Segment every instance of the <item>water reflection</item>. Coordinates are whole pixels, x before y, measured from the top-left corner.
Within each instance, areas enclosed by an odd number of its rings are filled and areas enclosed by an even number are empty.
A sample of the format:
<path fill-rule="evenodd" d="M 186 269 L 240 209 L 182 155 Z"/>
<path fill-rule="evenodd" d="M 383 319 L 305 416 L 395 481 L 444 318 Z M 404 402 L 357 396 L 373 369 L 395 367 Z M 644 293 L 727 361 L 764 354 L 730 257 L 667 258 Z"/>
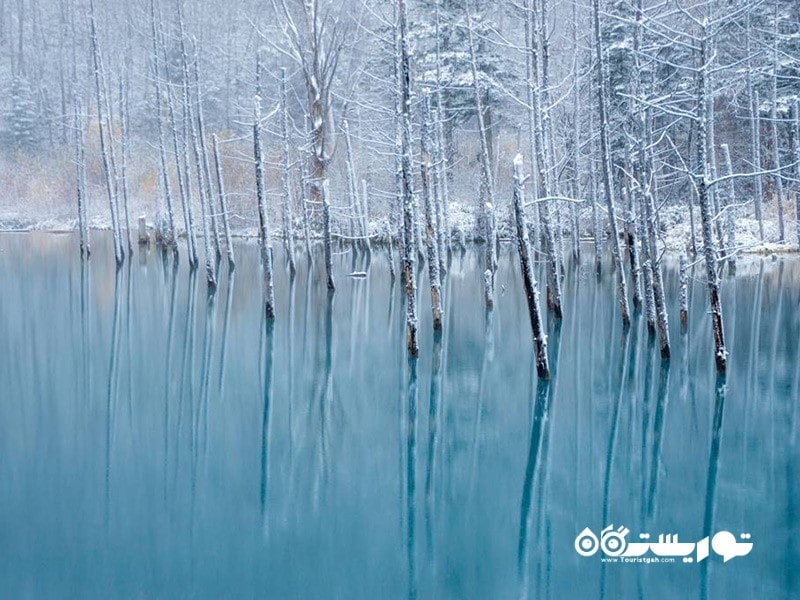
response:
<path fill-rule="evenodd" d="M 410 364 L 405 354 L 403 289 L 386 270 L 386 250 L 378 246 L 367 278 L 349 278 L 353 256 L 337 256 L 337 292 L 326 293 L 323 261 L 299 261 L 296 277 L 276 271 L 277 320 L 269 327 L 262 317 L 257 244 L 238 243 L 236 278 L 223 268 L 215 297 L 184 264 L 151 248 L 117 272 L 109 239 L 97 234 L 91 261 L 80 262 L 73 237 L 0 234 L 0 507 L 0 589 L 8 597 L 60 597 L 65 589 L 80 597 L 532 597 L 655 597 L 797 597 L 800 350 L 797 306 L 800 301 L 800 260 L 739 260 L 736 275 L 722 281 L 731 366 L 724 386 L 716 379 L 702 281 L 691 279 L 688 331 L 681 335 L 675 318 L 673 363 L 663 363 L 642 318 L 623 330 L 615 303 L 613 272 L 596 281 L 593 264 L 568 269 L 563 283 L 565 321 L 548 323 L 552 381 L 538 383 L 516 258 L 505 245 L 500 257 L 497 305 L 488 320 L 483 307 L 479 252 L 454 252 L 443 285 L 444 331 L 434 338 L 429 311 L 420 310 L 420 357 Z M 726 564 L 714 559 L 702 565 L 615 565 L 577 556 L 572 543 L 584 526 L 598 530 L 612 522 L 638 532 L 675 533 L 694 540 L 719 530 L 752 533 L 755 551 Z M 670 312 L 678 309 L 677 265 L 666 264 L 665 285 Z M 368 257 L 359 257 L 354 268 L 366 271 Z"/>

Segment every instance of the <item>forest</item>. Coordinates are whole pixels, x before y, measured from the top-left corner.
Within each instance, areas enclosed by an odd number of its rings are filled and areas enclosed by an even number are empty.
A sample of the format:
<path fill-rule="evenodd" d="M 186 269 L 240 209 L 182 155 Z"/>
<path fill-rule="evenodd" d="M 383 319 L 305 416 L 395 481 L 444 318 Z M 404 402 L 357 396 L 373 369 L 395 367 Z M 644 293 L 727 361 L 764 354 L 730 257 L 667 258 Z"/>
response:
<path fill-rule="evenodd" d="M 8 0 L 0 0 L 0 423 L 0 528 L 10 541 L 0 553 L 0 589 L 25 597 L 247 597 L 467 597 L 636 597 L 771 597 L 797 598 L 800 353 L 800 3 L 796 0 Z M 605 558 L 621 555 L 629 532 L 697 545 L 697 555 L 671 567 L 616 569 Z M 579 542 L 584 532 L 616 537 L 618 545 L 594 560 Z"/>

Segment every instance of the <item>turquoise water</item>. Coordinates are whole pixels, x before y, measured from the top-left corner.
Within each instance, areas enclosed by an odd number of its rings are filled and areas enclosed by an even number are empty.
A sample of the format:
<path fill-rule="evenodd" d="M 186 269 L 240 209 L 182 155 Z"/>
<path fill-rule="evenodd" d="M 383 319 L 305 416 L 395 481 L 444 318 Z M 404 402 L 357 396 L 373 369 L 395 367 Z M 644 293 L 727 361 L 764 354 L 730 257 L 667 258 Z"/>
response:
<path fill-rule="evenodd" d="M 640 316 L 626 335 L 621 326 L 609 269 L 598 283 L 589 264 L 566 269 L 563 325 L 548 324 L 553 381 L 538 385 L 518 263 L 510 245 L 501 253 L 496 310 L 487 318 L 483 310 L 480 252 L 455 253 L 444 288 L 445 335 L 433 340 L 424 277 L 421 284 L 421 356 L 413 363 L 405 355 L 402 289 L 390 282 L 385 254 L 376 251 L 366 280 L 346 277 L 355 266 L 348 254 L 336 256 L 337 292 L 328 296 L 320 259 L 310 273 L 303 258 L 293 283 L 281 268 L 276 280 L 277 321 L 268 329 L 262 318 L 257 244 L 241 241 L 234 278 L 222 269 L 219 292 L 209 300 L 203 280 L 154 252 L 138 252 L 116 275 L 110 241 L 97 234 L 90 265 L 82 265 L 72 235 L 2 234 L 0 246 L 0 596 L 6 598 L 321 598 L 535 598 L 622 597 L 797 598 L 800 594 L 798 527 L 800 395 L 800 260 L 751 260 L 722 282 L 730 360 L 727 381 L 717 380 L 702 281 L 691 284 L 689 331 L 679 332 L 676 268 L 665 272 L 673 345 L 673 361 L 664 366 Z M 638 533 L 674 533 L 692 543 L 719 530 L 751 533 L 752 551 L 726 563 L 714 553 L 701 564 L 612 564 L 576 554 L 573 541 L 586 526 L 597 533 L 610 522 Z"/>

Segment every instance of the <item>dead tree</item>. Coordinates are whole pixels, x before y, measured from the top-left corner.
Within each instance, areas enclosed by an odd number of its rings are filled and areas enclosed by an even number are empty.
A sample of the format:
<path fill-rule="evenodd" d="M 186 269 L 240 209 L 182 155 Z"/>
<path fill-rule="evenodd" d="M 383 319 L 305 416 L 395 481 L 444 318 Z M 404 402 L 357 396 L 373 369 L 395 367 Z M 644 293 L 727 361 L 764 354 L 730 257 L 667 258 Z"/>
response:
<path fill-rule="evenodd" d="M 112 229 L 114 242 L 115 256 L 117 267 L 121 266 L 125 257 L 120 233 L 116 189 L 113 178 L 107 145 L 110 141 L 110 132 L 108 141 L 106 138 L 105 123 L 103 108 L 106 94 L 102 59 L 99 45 L 95 14 L 94 0 L 90 0 L 90 30 L 92 54 L 98 117 L 98 128 L 103 166 L 112 222 Z"/>
<path fill-rule="evenodd" d="M 282 67 L 280 84 L 281 102 L 281 133 L 283 145 L 282 150 L 282 169 L 281 178 L 283 202 L 283 215 L 284 245 L 289 267 L 290 275 L 294 277 L 296 270 L 294 251 L 294 240 L 293 219 L 291 201 L 291 173 L 289 127 L 286 84 L 286 70 Z"/>
<path fill-rule="evenodd" d="M 612 253 L 617 275 L 617 289 L 622 319 L 625 326 L 630 325 L 630 315 L 627 296 L 627 285 L 621 253 L 614 197 L 613 175 L 611 162 L 609 141 L 607 107 L 607 97 L 605 75 L 605 57 L 602 47 L 600 20 L 599 0 L 592 0 L 592 6 L 594 30 L 597 74 L 596 91 L 598 109 L 600 145 L 604 190 L 611 233 Z"/>
<path fill-rule="evenodd" d="M 434 331 L 440 331 L 442 327 L 442 321 L 440 267 L 438 233 L 438 222 L 436 218 L 431 180 L 431 170 L 430 166 L 432 154 L 430 124 L 430 98 L 426 96 L 423 106 L 422 126 L 420 135 L 421 139 L 421 180 L 424 203 L 426 230 L 425 243 L 426 247 L 431 295 L 431 301 L 433 325 Z"/>
<path fill-rule="evenodd" d="M 333 275 L 333 265 L 332 258 L 333 252 L 332 245 L 331 222 L 331 216 L 328 181 L 324 180 L 322 184 L 321 200 L 322 200 L 323 241 L 327 286 L 330 292 L 335 291 L 335 283 Z"/>
<path fill-rule="evenodd" d="M 84 124 L 81 115 L 81 107 L 76 95 L 74 102 L 75 152 L 77 209 L 80 243 L 80 255 L 87 258 L 91 255 L 90 239 L 87 214 L 87 207 L 88 199 L 86 191 L 85 147 L 84 130 Z"/>
<path fill-rule="evenodd" d="M 562 307 L 560 269 L 558 260 L 557 247 L 550 220 L 549 199 L 550 192 L 547 145 L 542 118 L 543 110 L 542 87 L 539 81 L 539 74 L 543 69 L 539 44 L 543 35 L 541 19 L 534 0 L 525 0 L 525 27 L 527 68 L 528 116 L 532 160 L 535 170 L 533 183 L 535 210 L 538 214 L 538 223 L 541 227 L 542 246 L 547 259 L 547 303 L 557 319 L 561 319 L 563 315 Z"/>
<path fill-rule="evenodd" d="M 183 95 L 184 125 L 186 133 L 184 148 L 184 156 L 187 179 L 187 183 L 191 169 L 189 161 L 188 139 L 190 135 L 195 162 L 195 168 L 198 184 L 198 191 L 200 198 L 202 227 L 205 249 L 205 257 L 206 279 L 209 292 L 213 292 L 216 288 L 216 272 L 217 258 L 212 239 L 210 206 L 202 162 L 202 155 L 197 130 L 195 125 L 193 105 L 191 101 L 189 87 L 188 59 L 185 46 L 183 27 L 179 2 L 180 43 L 183 80 Z M 187 185 L 187 193 L 191 186 Z"/>
<path fill-rule="evenodd" d="M 257 95 L 254 100 L 254 116 L 253 133 L 256 188 L 259 219 L 259 233 L 260 253 L 263 272 L 262 288 L 266 319 L 272 321 L 275 317 L 272 249 L 269 232 L 268 217 L 266 202 L 266 194 L 261 134 L 261 98 Z"/>
<path fill-rule="evenodd" d="M 709 26 L 707 21 L 697 22 L 701 30 L 700 47 L 700 67 L 696 70 L 697 84 L 697 105 L 696 114 L 698 135 L 696 144 L 697 164 L 699 171 L 695 176 L 701 215 L 701 227 L 703 235 L 703 253 L 706 266 L 706 274 L 715 346 L 715 360 L 718 373 L 726 372 L 727 354 L 724 337 L 723 319 L 719 286 L 719 278 L 717 270 L 717 253 L 713 236 L 711 207 L 708 188 L 710 179 L 706 130 L 709 95 L 707 74 L 708 68 L 708 54 Z"/>
<path fill-rule="evenodd" d="M 129 197 L 128 174 L 127 169 L 129 153 L 129 125 L 127 89 L 127 79 L 121 75 L 119 85 L 119 101 L 120 119 L 121 141 L 122 145 L 121 154 L 121 173 L 120 171 L 122 193 L 124 220 L 125 218 L 126 238 L 128 254 L 131 254 L 133 250 L 131 239 L 131 231 L 129 211 Z"/>
<path fill-rule="evenodd" d="M 231 271 L 235 268 L 235 259 L 230 227 L 229 220 L 229 214 L 220 157 L 218 145 L 218 139 L 216 134 L 212 134 L 213 149 L 216 175 L 217 187 L 218 194 L 224 233 L 226 250 L 229 267 Z"/>
<path fill-rule="evenodd" d="M 688 328 L 688 270 L 686 256 L 681 253 L 679 267 L 679 280 L 680 288 L 679 295 L 680 315 L 681 331 L 686 332 Z"/>
<path fill-rule="evenodd" d="M 320 199 L 322 182 L 328 179 L 327 170 L 336 146 L 334 111 L 332 90 L 341 54 L 348 36 L 345 19 L 322 9 L 320 0 L 302 0 L 303 23 L 298 25 L 285 0 L 273 0 L 278 12 L 278 6 L 283 17 L 283 31 L 289 42 L 288 51 L 301 70 L 305 84 L 307 96 L 307 113 L 310 119 L 311 132 L 310 200 L 317 205 Z"/>
<path fill-rule="evenodd" d="M 513 200 L 516 230 L 516 236 L 523 282 L 528 308 L 535 350 L 537 373 L 540 378 L 546 380 L 550 377 L 547 349 L 547 336 L 543 327 L 539 305 L 539 293 L 533 269 L 529 240 L 528 229 L 524 209 L 524 190 L 523 159 L 519 153 L 514 160 L 514 185 Z"/>
<path fill-rule="evenodd" d="M 167 211 L 167 229 L 164 241 L 166 246 L 171 247 L 177 254 L 177 240 L 175 230 L 173 202 L 168 170 L 161 107 L 162 100 L 161 77 L 159 66 L 158 35 L 157 37 L 156 21 L 155 0 L 150 0 L 152 47 L 153 45 L 153 76 L 156 98 L 156 113 L 159 142 L 159 151 L 161 184 Z"/>
<path fill-rule="evenodd" d="M 480 157 L 482 169 L 483 186 L 486 194 L 483 204 L 484 216 L 485 257 L 484 274 L 485 288 L 484 292 L 486 307 L 490 310 L 494 304 L 494 276 L 497 265 L 496 249 L 497 245 L 497 238 L 495 224 L 495 207 L 493 174 L 490 157 L 490 152 L 483 110 L 482 90 L 478 75 L 476 52 L 469 0 L 465 4 L 466 20 L 472 81 L 478 124 L 478 130 L 480 141 Z"/>
<path fill-rule="evenodd" d="M 406 291 L 407 350 L 410 356 L 417 357 L 419 349 L 417 335 L 418 323 L 416 301 L 416 268 L 417 252 L 415 231 L 416 223 L 411 148 L 411 81 L 406 0 L 397 0 L 398 38 L 398 55 L 395 59 L 399 69 L 399 88 L 397 92 L 399 100 L 400 148 L 395 149 L 401 157 L 400 177 L 402 189 L 403 217 L 403 263 Z"/>

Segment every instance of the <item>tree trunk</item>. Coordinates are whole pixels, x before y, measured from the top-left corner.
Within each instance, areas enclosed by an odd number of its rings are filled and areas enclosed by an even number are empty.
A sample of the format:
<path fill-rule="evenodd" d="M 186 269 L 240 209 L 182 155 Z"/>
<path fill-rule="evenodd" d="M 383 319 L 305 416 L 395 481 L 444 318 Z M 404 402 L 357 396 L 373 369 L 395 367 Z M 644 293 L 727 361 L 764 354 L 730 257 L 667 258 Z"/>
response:
<path fill-rule="evenodd" d="M 269 232 L 265 185 L 261 135 L 261 98 L 256 96 L 254 102 L 254 153 L 256 186 L 259 220 L 259 233 L 260 251 L 263 274 L 262 285 L 266 319 L 269 321 L 275 318 L 272 250 Z"/>
<path fill-rule="evenodd" d="M 697 179 L 698 197 L 701 213 L 701 222 L 703 237 L 703 252 L 705 262 L 715 348 L 715 360 L 718 373 L 726 372 L 727 354 L 724 338 L 723 320 L 718 275 L 716 267 L 717 256 L 712 229 L 712 219 L 710 201 L 708 194 L 709 167 L 707 152 L 706 125 L 708 94 L 707 67 L 708 55 L 708 33 L 706 27 L 702 27 L 700 66 L 697 72 L 698 78 L 697 104 L 698 134 L 697 147 L 699 175 Z"/>
<path fill-rule="evenodd" d="M 543 327 L 539 305 L 539 293 L 533 270 L 527 224 L 524 209 L 524 192 L 523 161 L 522 156 L 518 154 L 514 160 L 514 187 L 513 200 L 517 239 L 521 270 L 529 314 L 536 357 L 536 365 L 538 376 L 546 381 L 550 376 L 547 352 L 547 337 Z"/>
<path fill-rule="evenodd" d="M 411 83 L 406 0 L 398 0 L 398 22 L 399 45 L 397 58 L 399 86 L 398 90 L 400 114 L 400 135 L 401 175 L 403 210 L 403 263 L 406 291 L 406 300 L 407 348 L 410 356 L 417 357 L 419 349 L 417 335 L 418 324 L 416 302 L 416 266 L 417 254 L 415 230 L 416 226 L 411 147 Z"/>
<path fill-rule="evenodd" d="M 216 134 L 212 134 L 212 138 L 218 195 L 224 234 L 227 257 L 230 271 L 235 268 L 235 259 L 230 227 L 229 222 L 229 214 L 219 151 L 218 145 L 218 138 Z"/>
<path fill-rule="evenodd" d="M 283 144 L 282 151 L 282 171 L 281 178 L 283 202 L 283 214 L 284 246 L 289 266 L 290 276 L 294 276 L 296 272 L 294 249 L 294 238 L 293 219 L 291 201 L 291 179 L 290 148 L 288 115 L 286 82 L 286 70 L 282 67 L 280 84 L 281 88 L 281 132 Z"/>
<path fill-rule="evenodd" d="M 426 229 L 425 243 L 427 252 L 428 270 L 431 295 L 432 318 L 434 331 L 442 331 L 442 317 L 441 298 L 440 269 L 438 234 L 438 222 L 435 215 L 432 196 L 430 168 L 431 151 L 430 134 L 430 98 L 426 97 L 424 102 L 421 135 L 421 178 L 425 217 Z"/>
<path fill-rule="evenodd" d="M 615 208 L 612 170 L 608 137 L 608 126 L 605 74 L 605 60 L 601 40 L 599 0 L 592 0 L 597 70 L 597 93 L 601 151 L 601 157 L 603 165 L 603 180 L 612 240 L 612 252 L 617 275 L 617 288 L 623 325 L 627 327 L 630 323 L 630 316 L 627 295 L 627 286 L 621 252 Z"/>

